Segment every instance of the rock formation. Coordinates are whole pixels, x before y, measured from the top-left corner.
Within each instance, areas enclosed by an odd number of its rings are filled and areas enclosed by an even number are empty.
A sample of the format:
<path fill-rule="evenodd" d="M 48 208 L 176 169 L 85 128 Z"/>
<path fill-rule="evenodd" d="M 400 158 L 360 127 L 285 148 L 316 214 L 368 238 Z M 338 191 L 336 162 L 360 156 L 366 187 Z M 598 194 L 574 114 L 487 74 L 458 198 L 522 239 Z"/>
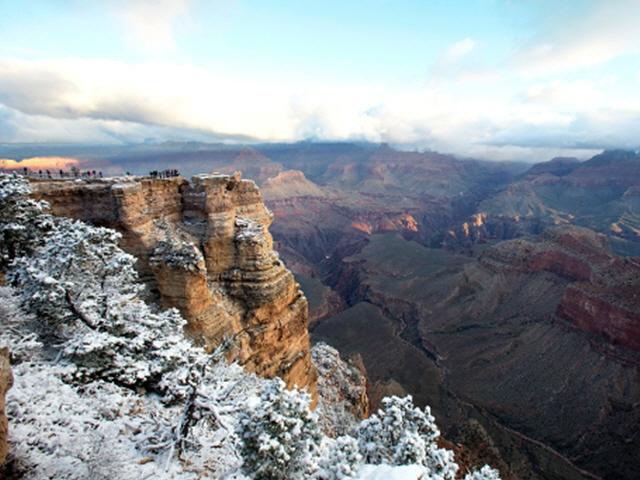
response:
<path fill-rule="evenodd" d="M 12 385 L 13 379 L 9 362 L 9 354 L 8 349 L 4 348 L 0 350 L 0 467 L 4 462 L 8 452 L 8 423 L 5 411 L 5 396 L 7 392 Z"/>
<path fill-rule="evenodd" d="M 312 349 L 312 356 L 319 373 L 318 382 L 320 423 L 325 433 L 333 437 L 348 434 L 350 430 L 354 428 L 360 420 L 369 416 L 370 409 L 367 388 L 366 372 L 362 370 L 362 362 L 355 359 L 360 365 L 344 361 L 336 349 L 324 343 L 317 343 Z"/>
<path fill-rule="evenodd" d="M 296 197 L 323 197 L 327 195 L 321 188 L 306 178 L 303 172 L 296 170 L 281 171 L 277 176 L 267 179 L 262 185 L 262 193 L 267 201 Z"/>
<path fill-rule="evenodd" d="M 564 226 L 546 230 L 540 237 L 539 241 L 515 240 L 502 243 L 496 248 L 485 252 L 481 258 L 482 263 L 489 266 L 496 261 L 501 264 L 498 268 L 503 271 L 507 268 L 530 274 L 549 272 L 569 281 L 556 310 L 556 315 L 582 330 L 604 336 L 609 342 L 640 351 L 640 264 L 637 259 L 614 256 L 611 252 L 605 236 L 584 228 Z"/>
<path fill-rule="evenodd" d="M 509 239 L 528 234 L 539 234 L 547 227 L 565 224 L 581 225 L 606 234 L 614 239 L 614 250 L 625 255 L 640 255 L 640 217 L 638 210 L 640 195 L 640 155 L 632 151 L 613 150 L 604 152 L 584 162 L 568 158 L 559 158 L 532 166 L 525 174 L 482 200 L 477 206 L 476 213 L 484 216 L 482 225 L 475 225 L 473 221 L 465 222 L 472 227 L 465 230 L 464 224 L 454 227 L 446 236 L 444 242 L 446 246 L 454 248 L 489 239 Z"/>
<path fill-rule="evenodd" d="M 211 349 L 227 336 L 234 337 L 235 345 L 230 357 L 257 374 L 267 377 L 280 376 L 291 386 L 306 387 L 316 397 L 316 373 L 311 361 L 307 323 L 308 309 L 307 300 L 291 274 L 272 247 L 272 238 L 268 230 L 273 217 L 265 206 L 255 183 L 236 175 L 197 175 L 189 182 L 182 178 L 156 179 L 132 177 L 85 181 L 37 181 L 33 182 L 34 196 L 49 202 L 53 213 L 116 229 L 123 234 L 121 244 L 124 249 L 138 258 L 141 277 L 164 307 L 177 307 L 188 321 L 188 333 Z"/>

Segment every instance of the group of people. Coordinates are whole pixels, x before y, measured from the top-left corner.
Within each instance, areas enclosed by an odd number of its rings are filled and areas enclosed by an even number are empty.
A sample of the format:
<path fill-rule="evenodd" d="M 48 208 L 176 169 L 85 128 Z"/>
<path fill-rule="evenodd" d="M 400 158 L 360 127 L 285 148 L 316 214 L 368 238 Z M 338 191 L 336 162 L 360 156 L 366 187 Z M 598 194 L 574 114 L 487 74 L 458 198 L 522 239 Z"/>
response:
<path fill-rule="evenodd" d="M 95 172 L 97 171 L 93 170 L 86 170 L 88 171 L 83 171 L 79 172 L 79 175 L 74 172 L 72 172 L 76 178 L 80 176 L 84 178 L 102 178 L 103 176 L 102 171 Z M 64 173 L 61 169 L 61 175 L 62 177 Z"/>
<path fill-rule="evenodd" d="M 160 171 L 156 170 L 150 171 L 149 174 L 152 178 L 169 178 L 176 177 L 180 175 L 178 170 L 176 169 L 167 169 Z"/>
<path fill-rule="evenodd" d="M 32 170 L 26 167 L 21 168 L 19 171 L 22 175 L 32 177 L 44 179 L 62 178 L 103 178 L 103 171 L 89 170 L 84 171 L 80 170 L 74 166 L 69 171 L 61 170 L 57 171 L 48 169 Z M 149 176 L 153 178 L 167 178 L 178 177 L 180 174 L 177 169 L 166 169 L 161 171 L 155 170 L 149 172 Z M 125 176 L 131 176 L 132 174 L 127 171 Z M 7 172 L 15 172 L 15 170 L 7 170 Z"/>
<path fill-rule="evenodd" d="M 28 169 L 27 167 L 24 167 L 20 170 L 22 175 L 31 177 L 52 179 L 53 178 L 103 178 L 103 174 L 102 171 L 90 170 L 82 171 L 76 168 L 72 167 L 70 171 L 67 171 L 60 169 L 58 171 L 46 169 L 44 170 L 41 169 L 36 171 Z"/>

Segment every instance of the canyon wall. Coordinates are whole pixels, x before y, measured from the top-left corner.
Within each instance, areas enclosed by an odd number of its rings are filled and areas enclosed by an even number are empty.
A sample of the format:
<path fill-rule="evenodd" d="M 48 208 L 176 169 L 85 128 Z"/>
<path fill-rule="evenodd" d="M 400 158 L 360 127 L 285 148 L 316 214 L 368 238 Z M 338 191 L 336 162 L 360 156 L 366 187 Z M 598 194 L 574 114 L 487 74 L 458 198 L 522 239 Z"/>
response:
<path fill-rule="evenodd" d="M 0 350 L 0 467 L 4 462 L 8 452 L 8 424 L 5 409 L 5 396 L 7 392 L 12 385 L 13 379 L 9 362 L 9 354 L 8 349 L 4 348 Z"/>
<path fill-rule="evenodd" d="M 307 327 L 308 307 L 307 300 L 293 276 L 273 249 L 272 238 L 268 230 L 273 217 L 264 204 L 259 190 L 253 181 L 243 179 L 236 175 L 197 175 L 189 182 L 181 177 L 164 179 L 132 177 L 88 180 L 33 181 L 34 197 L 49 201 L 52 213 L 116 229 L 122 233 L 121 247 L 136 257 L 141 278 L 149 287 L 150 294 L 164 306 L 178 308 L 187 320 L 187 333 L 211 350 L 225 337 L 233 337 L 235 343 L 229 357 L 263 377 L 282 377 L 289 386 L 305 387 L 316 398 L 317 373 L 312 365 Z"/>
<path fill-rule="evenodd" d="M 555 311 L 556 316 L 567 321 L 580 330 L 601 335 L 610 342 L 640 352 L 640 262 L 634 257 L 620 257 L 612 254 L 606 237 L 588 229 L 566 225 L 548 229 L 535 241 L 520 239 L 503 242 L 496 247 L 485 251 L 480 260 L 486 267 L 498 263 L 497 271 L 513 270 L 524 274 L 552 273 L 569 282 Z"/>
<path fill-rule="evenodd" d="M 417 405 L 430 405 L 447 439 L 469 446 L 475 445 L 463 434 L 469 421 L 479 421 L 492 441 L 479 444 L 495 444 L 509 471 L 501 470 L 502 478 L 552 479 L 637 478 L 640 440 L 636 433 L 640 415 L 640 385 L 638 374 L 640 363 L 640 261 L 613 255 L 609 247 L 610 239 L 591 230 L 574 226 L 548 228 L 540 235 L 475 247 L 472 255 L 462 255 L 443 249 L 428 248 L 395 234 L 374 234 L 359 252 L 345 257 L 334 275 L 325 279 L 343 296 L 349 308 L 319 323 L 312 333 L 315 341 L 324 341 L 337 348 L 342 356 L 362 355 L 370 386 L 369 395 L 373 409 L 382 396 L 412 394 Z"/>

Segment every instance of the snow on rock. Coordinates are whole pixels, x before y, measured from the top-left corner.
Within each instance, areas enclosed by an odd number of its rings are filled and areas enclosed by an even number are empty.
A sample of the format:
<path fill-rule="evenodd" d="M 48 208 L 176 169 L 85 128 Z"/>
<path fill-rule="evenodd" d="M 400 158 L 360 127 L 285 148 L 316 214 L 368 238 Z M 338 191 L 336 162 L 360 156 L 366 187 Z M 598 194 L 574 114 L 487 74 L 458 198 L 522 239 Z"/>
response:
<path fill-rule="evenodd" d="M 312 347 L 311 353 L 314 364 L 318 372 L 318 391 L 319 397 L 317 410 L 321 427 L 324 432 L 330 436 L 336 436 L 352 433 L 360 420 L 368 415 L 369 404 L 366 389 L 366 378 L 356 367 L 343 360 L 336 349 L 324 343 L 318 343 Z"/>
<path fill-rule="evenodd" d="M 242 242 L 252 242 L 259 243 L 264 241 L 264 228 L 261 224 L 246 218 L 237 217 L 235 221 L 236 232 L 235 235 L 235 240 Z"/>
<path fill-rule="evenodd" d="M 159 241 L 153 250 L 149 260 L 151 265 L 162 264 L 166 264 L 174 268 L 179 268 L 195 272 L 203 272 L 205 263 L 203 255 L 197 247 L 191 242 L 168 238 L 167 240 Z"/>

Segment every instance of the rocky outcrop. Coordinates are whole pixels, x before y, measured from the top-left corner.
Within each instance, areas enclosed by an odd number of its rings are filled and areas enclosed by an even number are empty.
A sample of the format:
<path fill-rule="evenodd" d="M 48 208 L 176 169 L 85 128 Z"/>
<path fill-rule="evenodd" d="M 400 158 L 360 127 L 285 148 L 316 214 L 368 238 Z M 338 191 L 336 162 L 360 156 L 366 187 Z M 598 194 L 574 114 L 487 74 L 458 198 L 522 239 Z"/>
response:
<path fill-rule="evenodd" d="M 569 282 L 556 311 L 557 316 L 569 322 L 581 330 L 602 335 L 612 343 L 640 351 L 640 263 L 632 258 L 619 257 L 611 253 L 605 236 L 584 228 L 569 226 L 550 228 L 536 241 L 520 239 L 501 243 L 496 248 L 486 251 L 480 258 L 481 263 L 497 272 L 508 270 L 532 274 L 543 272 L 554 273 Z"/>
<path fill-rule="evenodd" d="M 590 285 L 569 285 L 558 308 L 558 314 L 569 321 L 579 329 L 603 335 L 614 343 L 636 350 L 640 351 L 640 302 L 636 301 L 637 305 L 631 308 L 626 308 L 615 301 L 616 293 L 615 285 L 603 291 Z M 637 269 L 637 274 L 640 275 L 640 269 Z M 640 289 L 640 284 L 635 286 Z"/>
<path fill-rule="evenodd" d="M 333 437 L 349 433 L 350 429 L 354 428 L 358 421 L 369 416 L 370 408 L 367 392 L 367 380 L 360 360 L 358 365 L 343 360 L 336 349 L 324 343 L 317 343 L 312 350 L 312 357 L 318 372 L 318 385 L 320 412 L 320 423 L 325 433 Z"/>
<path fill-rule="evenodd" d="M 307 387 L 315 398 L 316 373 L 311 361 L 307 324 L 308 308 L 307 301 L 294 278 L 275 252 L 268 228 L 272 218 L 255 183 L 236 175 L 197 175 L 189 182 L 182 178 L 157 179 L 132 177 L 87 181 L 55 181 L 33 182 L 34 195 L 49 202 L 53 213 L 116 229 L 123 233 L 121 246 L 138 258 L 141 276 L 164 307 L 177 307 L 188 321 L 188 334 L 212 349 L 225 337 L 232 336 L 235 341 L 231 357 L 259 375 L 267 377 L 280 376 L 291 386 Z"/>
<path fill-rule="evenodd" d="M 5 347 L 0 350 L 0 467 L 4 462 L 8 452 L 8 424 L 5 407 L 5 396 L 7 392 L 12 385 L 13 379 L 9 362 L 9 352 Z"/>
<path fill-rule="evenodd" d="M 320 187 L 309 180 L 305 177 L 304 173 L 298 170 L 288 170 L 281 172 L 274 177 L 266 180 L 262 186 L 262 191 L 264 196 L 267 201 L 298 197 L 322 197 L 327 196 Z"/>

